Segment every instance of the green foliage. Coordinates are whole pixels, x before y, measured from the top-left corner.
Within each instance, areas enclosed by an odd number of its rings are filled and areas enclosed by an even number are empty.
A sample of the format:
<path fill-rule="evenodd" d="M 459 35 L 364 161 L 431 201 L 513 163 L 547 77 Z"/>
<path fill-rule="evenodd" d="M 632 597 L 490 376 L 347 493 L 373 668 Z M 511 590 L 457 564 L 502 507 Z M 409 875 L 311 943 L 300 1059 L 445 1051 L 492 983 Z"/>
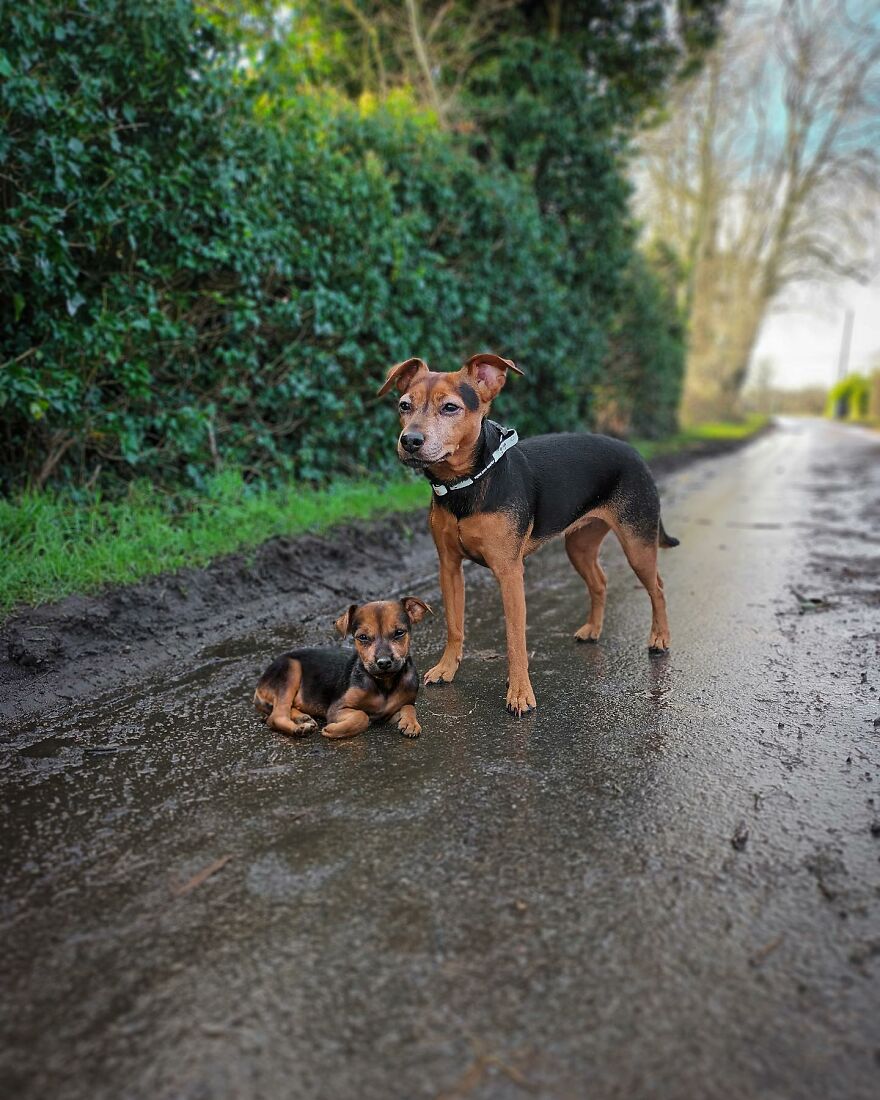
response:
<path fill-rule="evenodd" d="M 410 33 L 413 11 L 421 29 L 429 67 L 439 97 L 454 114 L 462 114 L 455 102 L 458 91 L 466 92 L 484 61 L 491 63 L 526 42 L 551 41 L 591 82 L 590 97 L 613 100 L 618 122 L 630 126 L 642 112 L 660 104 L 674 77 L 690 70 L 713 43 L 725 0 L 628 0 L 627 4 L 593 0 L 415 0 L 302 0 L 295 6 L 276 0 L 228 0 L 218 21 L 228 28 L 232 22 L 248 57 L 273 53 L 281 66 L 271 65 L 271 73 L 289 68 L 289 59 L 276 57 L 285 39 L 296 28 L 316 37 L 320 48 L 308 50 L 308 65 L 313 79 L 327 79 L 350 94 L 383 94 L 390 87 L 423 85 L 425 67 Z M 212 14 L 218 5 L 204 5 Z"/>
<path fill-rule="evenodd" d="M 642 439 L 655 439 L 675 434 L 683 377 L 684 319 L 676 304 L 674 290 L 657 275 L 644 257 L 636 252 L 625 272 L 621 307 L 610 322 L 609 351 L 601 381 L 596 386 L 596 420 L 600 428 L 624 435 L 634 434 Z"/>
<path fill-rule="evenodd" d="M 329 89 L 296 90 L 297 73 L 328 71 L 345 46 L 336 38 L 317 62 L 315 21 L 304 29 L 302 65 L 287 47 L 275 61 L 275 81 L 246 78 L 238 64 L 245 47 L 196 14 L 188 0 L 35 0 L 3 8 L 0 71 L 0 476 L 7 490 L 27 483 L 109 487 L 137 478 L 202 488 L 225 466 L 241 468 L 247 481 L 320 480 L 394 466 L 391 405 L 372 396 L 390 363 L 416 353 L 442 368 L 483 347 L 514 356 L 528 375 L 503 394 L 498 411 L 526 432 L 589 425 L 600 384 L 626 395 L 629 421 L 650 432 L 667 425 L 683 359 L 657 287 L 635 257 L 623 172 L 626 144 L 619 127 L 643 92 L 625 88 L 623 57 L 604 56 L 605 72 L 620 71 L 609 92 L 584 78 L 584 58 L 548 40 L 514 36 L 480 66 L 466 92 L 480 133 L 464 140 L 442 131 L 402 93 L 374 109 L 359 108 Z"/>
<path fill-rule="evenodd" d="M 851 374 L 834 385 L 829 392 L 826 405 L 826 416 L 857 421 L 867 418 L 871 399 L 872 382 L 870 378 L 859 374 Z"/>
<path fill-rule="evenodd" d="M 0 574 L 0 616 L 19 602 L 41 603 L 73 593 L 94 591 L 113 583 L 130 583 L 150 575 L 204 564 L 221 555 L 252 548 L 273 536 L 323 530 L 336 523 L 387 515 L 426 505 L 430 491 L 424 480 L 404 476 L 380 483 L 343 480 L 326 489 L 285 488 L 276 490 L 248 486 L 238 470 L 208 477 L 201 493 L 192 490 L 162 495 L 149 482 L 133 482 L 123 499 L 107 500 L 95 495 L 85 506 L 72 502 L 69 495 L 47 491 L 26 493 L 14 502 L 0 500 L 0 552 L 5 566 Z"/>

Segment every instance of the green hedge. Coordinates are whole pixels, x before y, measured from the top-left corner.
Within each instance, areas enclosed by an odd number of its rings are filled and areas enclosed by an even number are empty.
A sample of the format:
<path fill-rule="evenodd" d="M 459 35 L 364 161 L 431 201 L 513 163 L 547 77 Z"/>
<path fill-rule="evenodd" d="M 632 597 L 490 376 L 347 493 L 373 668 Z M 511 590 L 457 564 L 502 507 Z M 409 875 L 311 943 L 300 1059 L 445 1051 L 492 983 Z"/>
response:
<path fill-rule="evenodd" d="M 248 480 L 323 479 L 391 465 L 392 408 L 372 395 L 390 363 L 417 353 L 442 368 L 483 347 L 514 356 L 527 372 L 501 399 L 498 412 L 527 432 L 588 425 L 595 419 L 597 395 L 626 393 L 626 420 L 643 434 L 665 430 L 674 420 L 674 400 L 684 361 L 674 308 L 665 317 L 657 278 L 635 257 L 617 141 L 587 141 L 578 179 L 591 179 L 590 206 L 576 216 L 521 172 L 475 156 L 416 111 L 393 104 L 366 113 L 336 96 L 316 91 L 269 99 L 242 78 L 225 43 L 185 0 L 36 0 L 3 9 L 0 42 L 0 362 L 0 482 L 8 492 L 30 482 L 90 486 L 140 478 L 200 486 L 219 468 L 238 467 Z M 628 366 L 619 368 L 621 339 L 627 346 Z"/>

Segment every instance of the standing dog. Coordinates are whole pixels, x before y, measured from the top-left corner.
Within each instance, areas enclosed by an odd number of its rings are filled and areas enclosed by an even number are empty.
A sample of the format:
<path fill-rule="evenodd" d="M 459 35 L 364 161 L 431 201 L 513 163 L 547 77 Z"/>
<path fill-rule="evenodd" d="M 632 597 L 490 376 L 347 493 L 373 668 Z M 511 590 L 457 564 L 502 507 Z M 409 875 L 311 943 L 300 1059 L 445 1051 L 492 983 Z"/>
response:
<path fill-rule="evenodd" d="M 441 587 L 447 623 L 447 643 L 441 659 L 424 677 L 425 684 L 451 682 L 462 659 L 464 632 L 464 585 L 462 565 L 465 557 L 491 569 L 499 583 L 506 623 L 508 662 L 507 710 L 519 717 L 537 706 L 528 673 L 523 559 L 552 538 L 563 534 L 569 559 L 588 587 L 590 598 L 590 616 L 574 636 L 581 641 L 597 641 L 602 630 L 607 580 L 598 559 L 601 542 L 610 529 L 616 532 L 629 563 L 651 598 L 652 622 L 648 645 L 656 652 L 668 649 L 669 633 L 663 584 L 657 569 L 657 549 L 679 544 L 662 528 L 658 490 L 644 461 L 630 445 L 602 435 L 563 433 L 538 436 L 519 443 L 516 434 L 487 419 L 491 403 L 504 386 L 508 372 L 524 373 L 510 360 L 488 353 L 474 355 L 458 372 L 432 372 L 422 360 L 415 357 L 392 367 L 378 394 L 383 395 L 396 385 L 402 429 L 396 450 L 403 464 L 426 473 L 435 493 L 428 518 L 439 557 Z"/>

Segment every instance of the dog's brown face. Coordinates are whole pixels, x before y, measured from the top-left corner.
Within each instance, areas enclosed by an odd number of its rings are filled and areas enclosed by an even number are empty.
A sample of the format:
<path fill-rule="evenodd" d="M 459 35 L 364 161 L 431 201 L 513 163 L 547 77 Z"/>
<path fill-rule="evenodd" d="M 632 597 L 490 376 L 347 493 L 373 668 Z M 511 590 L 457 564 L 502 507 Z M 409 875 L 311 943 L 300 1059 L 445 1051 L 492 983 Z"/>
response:
<path fill-rule="evenodd" d="M 440 467 L 455 477 L 458 466 L 467 462 L 478 437 L 483 418 L 488 413 L 491 402 L 504 386 L 508 370 L 523 374 L 513 362 L 489 353 L 482 353 L 471 358 L 458 372 L 432 372 L 421 359 L 411 359 L 393 367 L 379 391 L 381 396 L 395 385 L 400 395 L 398 406 L 402 427 L 397 446 L 398 456 L 403 463 L 413 468 Z"/>
<path fill-rule="evenodd" d="M 353 604 L 335 622 L 336 628 L 343 637 L 352 634 L 358 654 L 365 668 L 373 676 L 386 677 L 401 672 L 409 655 L 411 626 L 433 611 L 426 603 L 414 597 L 406 597 L 400 600 L 375 601 L 362 605 Z"/>

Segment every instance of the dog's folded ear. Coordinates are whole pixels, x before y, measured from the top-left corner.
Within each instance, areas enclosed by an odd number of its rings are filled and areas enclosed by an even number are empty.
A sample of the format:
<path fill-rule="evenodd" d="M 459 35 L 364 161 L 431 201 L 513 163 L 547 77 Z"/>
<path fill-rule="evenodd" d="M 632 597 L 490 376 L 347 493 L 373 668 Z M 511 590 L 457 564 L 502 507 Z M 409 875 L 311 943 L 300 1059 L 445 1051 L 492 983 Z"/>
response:
<path fill-rule="evenodd" d="M 401 602 L 411 623 L 418 623 L 427 614 L 433 615 L 432 609 L 423 601 L 414 597 L 409 596 L 402 598 Z"/>
<path fill-rule="evenodd" d="M 396 365 L 391 368 L 385 381 L 378 391 L 379 396 L 386 394 L 395 383 L 400 393 L 404 393 L 411 385 L 416 376 L 428 370 L 427 364 L 420 358 L 410 358 Z"/>
<path fill-rule="evenodd" d="M 498 394 L 505 384 L 508 370 L 520 375 L 524 373 L 512 360 L 506 359 L 492 353 L 478 353 L 470 358 L 464 365 L 464 369 L 482 400 L 490 401 Z"/>
<path fill-rule="evenodd" d="M 336 620 L 334 626 L 342 637 L 346 637 L 353 627 L 354 618 L 358 609 L 358 604 L 351 604 L 348 609 L 341 614 Z"/>

